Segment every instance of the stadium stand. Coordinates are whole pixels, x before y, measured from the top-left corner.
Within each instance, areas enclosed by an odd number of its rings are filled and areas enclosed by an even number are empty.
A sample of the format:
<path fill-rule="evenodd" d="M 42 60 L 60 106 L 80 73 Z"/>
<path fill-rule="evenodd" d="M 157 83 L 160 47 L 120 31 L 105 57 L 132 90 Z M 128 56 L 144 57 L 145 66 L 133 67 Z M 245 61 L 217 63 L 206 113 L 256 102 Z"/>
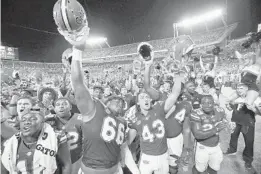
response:
<path fill-rule="evenodd" d="M 84 56 L 84 61 L 85 63 L 94 62 L 94 61 L 98 63 L 100 62 L 109 61 L 115 61 L 125 59 L 132 59 L 137 56 L 137 47 L 139 43 L 132 43 L 134 44 L 130 44 L 108 48 L 101 49 L 94 49 L 86 50 Z M 222 42 L 232 31 L 234 31 L 237 26 L 237 23 L 224 27 L 223 27 L 209 31 L 206 33 L 201 33 L 193 35 L 191 37 L 197 46 L 197 47 L 201 47 L 208 46 Z M 173 38 L 165 38 L 167 39 L 153 40 L 148 42 L 154 47 L 154 51 L 156 52 L 155 56 L 156 58 L 161 57 L 166 52 L 169 45 Z"/>

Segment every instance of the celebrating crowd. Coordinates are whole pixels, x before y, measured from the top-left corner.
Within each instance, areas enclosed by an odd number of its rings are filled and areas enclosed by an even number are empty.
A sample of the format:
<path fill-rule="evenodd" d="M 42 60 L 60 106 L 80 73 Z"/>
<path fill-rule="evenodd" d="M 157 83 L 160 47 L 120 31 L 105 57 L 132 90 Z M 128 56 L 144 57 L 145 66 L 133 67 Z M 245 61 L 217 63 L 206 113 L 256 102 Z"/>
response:
<path fill-rule="evenodd" d="M 236 51 L 237 63 L 231 71 L 219 70 L 219 53 L 213 50 L 214 61 L 206 64 L 200 56 L 197 67 L 183 61 L 190 59 L 193 43 L 188 43 L 190 49 L 180 57 L 176 55 L 175 59 L 167 58 L 159 62 L 154 61 L 152 46 L 142 42 L 138 49 L 140 57 L 133 61 L 131 70 L 115 68 L 112 72 L 108 71 L 99 79 L 91 79 L 92 74 L 82 68 L 82 50 L 74 47 L 65 51 L 62 57 L 63 67 L 63 76 L 57 79 L 44 75 L 40 72 L 35 72 L 29 80 L 17 71 L 13 73 L 13 85 L 3 83 L 1 94 L 2 156 L 2 173 L 105 173 L 152 173 L 169 173 L 174 174 L 180 171 L 187 171 L 190 165 L 194 165 L 191 172 L 196 173 L 206 172 L 215 174 L 220 169 L 223 156 L 219 143 L 219 132 L 229 130 L 231 137 L 229 148 L 224 154 L 229 155 L 234 154 L 237 150 L 238 137 L 241 131 L 245 139 L 245 148 L 243 155 L 246 169 L 253 169 L 252 165 L 254 149 L 254 139 L 255 117 L 260 114 L 259 80 L 260 72 L 258 61 L 260 54 L 260 44 L 256 44 L 256 52 L 243 55 Z M 233 111 L 231 121 L 226 115 L 228 110 Z M 220 96 L 227 98 L 225 104 L 220 102 Z M 117 76 L 111 72 L 120 73 L 123 75 Z"/>
<path fill-rule="evenodd" d="M 214 61 L 204 62 L 204 54 L 196 58 L 192 56 L 195 45 L 190 36 L 185 35 L 175 38 L 172 46 L 168 51 L 168 56 L 156 61 L 152 45 L 145 42 L 138 45 L 138 57 L 131 63 L 122 65 L 118 64 L 97 65 L 95 69 L 82 64 L 83 54 L 85 50 L 85 41 L 89 34 L 87 20 L 78 32 L 68 32 L 59 21 L 59 14 L 54 13 L 54 17 L 59 33 L 72 45 L 62 54 L 61 67 L 45 67 L 44 73 L 35 68 L 21 70 L 23 66 L 18 66 L 12 70 L 12 78 L 6 78 L 2 81 L 1 96 L 1 174 L 10 174 L 120 174 L 124 173 L 141 174 L 171 174 L 184 173 L 189 171 L 195 174 L 205 173 L 216 174 L 222 167 L 223 155 L 234 155 L 237 151 L 238 138 L 241 132 L 244 136 L 245 146 L 242 157 L 246 170 L 255 171 L 253 167 L 255 122 L 257 116 L 261 115 L 261 99 L 260 94 L 261 72 L 261 51 L 260 34 L 252 35 L 244 47 L 251 47 L 252 51 L 241 52 L 234 50 L 234 59 L 229 59 L 221 55 L 220 47 L 214 47 L 211 56 Z M 220 135 L 222 131 L 231 136 L 228 151 L 222 152 L 220 145 Z M 221 60 L 229 61 L 234 64 L 225 66 Z M 59 1 L 54 5 L 54 11 L 60 8 Z M 82 15 L 80 9 L 75 15 Z M 6 71 L 10 67 L 3 65 Z M 227 116 L 231 110 L 232 117 Z"/>

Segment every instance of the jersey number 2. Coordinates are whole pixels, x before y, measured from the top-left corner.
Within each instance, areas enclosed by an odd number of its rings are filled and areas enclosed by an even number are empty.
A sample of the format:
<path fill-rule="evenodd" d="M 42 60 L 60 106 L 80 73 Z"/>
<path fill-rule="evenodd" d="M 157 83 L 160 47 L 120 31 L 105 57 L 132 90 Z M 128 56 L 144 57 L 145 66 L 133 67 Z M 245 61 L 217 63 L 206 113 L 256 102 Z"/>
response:
<path fill-rule="evenodd" d="M 123 143 L 124 139 L 124 131 L 125 133 L 124 125 L 121 123 L 120 122 L 117 128 L 117 123 L 115 119 L 111 117 L 106 117 L 105 119 L 104 117 L 103 125 L 101 131 L 101 136 L 105 142 L 110 142 L 114 140 L 115 140 L 118 145 L 121 145 Z"/>
<path fill-rule="evenodd" d="M 68 141 L 67 142 L 70 150 L 73 150 L 77 148 L 78 147 L 78 143 L 77 143 L 79 139 L 79 134 L 76 132 L 70 131 L 72 132 L 68 132 Z"/>

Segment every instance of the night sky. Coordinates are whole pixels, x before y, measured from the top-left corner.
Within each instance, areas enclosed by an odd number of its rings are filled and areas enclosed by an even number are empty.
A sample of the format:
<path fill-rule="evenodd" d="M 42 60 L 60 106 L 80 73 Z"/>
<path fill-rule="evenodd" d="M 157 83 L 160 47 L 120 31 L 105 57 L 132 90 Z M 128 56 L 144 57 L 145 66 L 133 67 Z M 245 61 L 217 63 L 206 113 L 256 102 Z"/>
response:
<path fill-rule="evenodd" d="M 194 15 L 214 9 L 219 8 L 225 8 L 225 0 L 79 0 L 86 10 L 88 15 L 88 21 L 91 29 L 90 36 L 103 36 L 108 38 L 108 42 L 112 46 L 144 41 L 145 40 L 159 39 L 173 36 L 173 32 L 172 23 L 180 21 L 189 15 Z M 56 0 L 2 0 L 1 12 L 2 19 L 1 32 L 2 44 L 19 48 L 19 55 L 21 60 L 48 62 L 60 62 L 62 52 L 69 46 L 61 36 L 57 32 L 52 15 L 52 10 Z M 261 22 L 261 0 L 228 0 L 228 24 L 236 22 L 239 22 L 239 26 L 232 36 L 234 38 L 243 36 L 248 32 L 257 30 L 257 24 Z M 221 21 L 217 21 L 208 25 L 212 28 L 222 26 Z M 40 32 L 22 28 L 27 27 L 54 33 Z M 200 30 L 200 26 L 198 28 L 192 31 Z"/>

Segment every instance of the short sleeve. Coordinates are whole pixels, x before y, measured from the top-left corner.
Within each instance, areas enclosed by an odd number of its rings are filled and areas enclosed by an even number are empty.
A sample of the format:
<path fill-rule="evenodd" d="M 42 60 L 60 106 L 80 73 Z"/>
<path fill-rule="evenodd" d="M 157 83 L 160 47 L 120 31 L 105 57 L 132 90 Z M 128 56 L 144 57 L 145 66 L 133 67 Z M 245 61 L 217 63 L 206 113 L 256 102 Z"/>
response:
<path fill-rule="evenodd" d="M 197 112 L 198 111 L 192 111 L 192 113 L 190 115 L 190 121 L 199 122 L 201 121 L 200 116 Z"/>
<path fill-rule="evenodd" d="M 125 120 L 128 127 L 128 128 L 135 129 L 135 123 L 137 122 L 136 107 L 135 105 L 133 106 L 127 110 L 124 116 L 124 120 Z"/>

